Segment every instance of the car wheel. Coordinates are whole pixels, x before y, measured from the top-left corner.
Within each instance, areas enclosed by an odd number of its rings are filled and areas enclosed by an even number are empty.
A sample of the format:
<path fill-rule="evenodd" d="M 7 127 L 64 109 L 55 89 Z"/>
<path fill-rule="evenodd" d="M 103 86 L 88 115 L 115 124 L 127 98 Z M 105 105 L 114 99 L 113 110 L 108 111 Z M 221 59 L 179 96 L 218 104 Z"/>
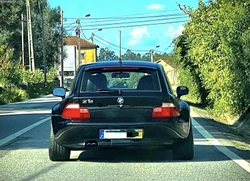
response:
<path fill-rule="evenodd" d="M 52 128 L 50 134 L 49 153 L 49 157 L 51 161 L 66 161 L 70 159 L 70 149 L 62 146 L 58 144 L 55 140 L 54 134 L 52 130 Z"/>
<path fill-rule="evenodd" d="M 173 149 L 173 159 L 178 160 L 189 160 L 193 159 L 194 155 L 194 144 L 193 137 L 192 126 L 191 126 L 188 137 L 186 139 L 182 140 L 181 141 L 176 143 Z"/>

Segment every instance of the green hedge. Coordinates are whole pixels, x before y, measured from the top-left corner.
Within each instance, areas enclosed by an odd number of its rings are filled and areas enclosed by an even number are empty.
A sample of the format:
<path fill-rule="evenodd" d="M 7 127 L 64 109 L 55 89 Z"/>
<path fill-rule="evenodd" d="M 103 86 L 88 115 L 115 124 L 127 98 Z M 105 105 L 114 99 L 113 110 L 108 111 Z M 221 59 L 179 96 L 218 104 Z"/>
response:
<path fill-rule="evenodd" d="M 28 83 L 26 92 L 27 92 L 29 98 L 33 98 L 38 97 L 41 95 L 45 95 L 53 93 L 52 92 L 53 88 L 58 87 L 60 86 L 60 82 L 55 80 L 56 81 L 49 82 L 45 84 L 43 83 Z"/>
<path fill-rule="evenodd" d="M 222 1 L 215 0 L 208 3 L 204 3 L 199 0 L 198 8 L 194 9 L 183 7 L 183 11 L 189 16 L 190 21 L 185 24 L 185 28 L 180 36 L 175 39 L 175 52 L 177 61 L 186 72 L 182 78 L 184 83 L 187 82 L 191 90 L 189 97 L 191 96 L 201 98 L 201 102 L 206 105 L 213 114 L 223 119 L 229 120 L 242 114 L 250 106 L 250 31 L 249 27 L 250 21 L 250 1 L 236 1 L 232 0 Z"/>

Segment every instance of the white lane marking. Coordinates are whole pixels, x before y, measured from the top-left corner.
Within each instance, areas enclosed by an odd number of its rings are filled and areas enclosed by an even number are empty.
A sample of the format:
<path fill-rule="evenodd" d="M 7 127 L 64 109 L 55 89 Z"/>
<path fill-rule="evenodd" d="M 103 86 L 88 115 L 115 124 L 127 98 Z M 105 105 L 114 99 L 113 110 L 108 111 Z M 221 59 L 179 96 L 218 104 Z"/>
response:
<path fill-rule="evenodd" d="M 193 125 L 195 128 L 195 129 L 199 131 L 203 136 L 205 138 L 214 146 L 221 152 L 237 164 L 248 172 L 250 173 L 250 164 L 246 161 L 231 151 L 227 148 L 220 142 L 216 139 L 204 128 L 194 119 L 192 119 L 193 121 Z"/>
<path fill-rule="evenodd" d="M 32 114 L 36 113 L 37 114 L 49 114 L 52 112 L 49 110 L 43 110 L 39 111 L 35 110 L 31 110 L 29 111 L 25 111 L 11 112 L 0 113 L 0 116 L 11 115 L 15 115 L 28 114 Z"/>
<path fill-rule="evenodd" d="M 43 123 L 49 120 L 50 118 L 51 117 L 46 117 L 48 118 L 45 118 L 25 128 L 15 133 L 0 140 L 0 146 L 2 146 L 12 140 L 25 133 L 32 129 L 33 129 Z"/>

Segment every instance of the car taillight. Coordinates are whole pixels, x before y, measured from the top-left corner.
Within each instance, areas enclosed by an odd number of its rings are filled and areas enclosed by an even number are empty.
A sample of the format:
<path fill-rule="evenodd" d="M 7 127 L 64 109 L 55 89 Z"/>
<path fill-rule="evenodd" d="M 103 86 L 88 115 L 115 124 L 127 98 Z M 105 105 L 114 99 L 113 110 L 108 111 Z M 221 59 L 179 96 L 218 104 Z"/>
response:
<path fill-rule="evenodd" d="M 71 103 L 69 104 L 67 104 L 64 109 L 62 113 L 62 117 L 64 118 L 71 119 L 73 123 L 74 122 L 81 122 L 80 120 L 88 120 L 90 118 L 90 114 L 88 109 L 86 108 L 81 108 L 79 104 Z M 78 118 L 79 120 L 77 120 Z"/>
<path fill-rule="evenodd" d="M 155 118 L 160 118 L 175 117 L 180 115 L 179 111 L 178 110 L 174 104 L 170 103 L 162 103 L 162 106 L 161 107 L 157 107 L 153 108 L 152 117 Z"/>

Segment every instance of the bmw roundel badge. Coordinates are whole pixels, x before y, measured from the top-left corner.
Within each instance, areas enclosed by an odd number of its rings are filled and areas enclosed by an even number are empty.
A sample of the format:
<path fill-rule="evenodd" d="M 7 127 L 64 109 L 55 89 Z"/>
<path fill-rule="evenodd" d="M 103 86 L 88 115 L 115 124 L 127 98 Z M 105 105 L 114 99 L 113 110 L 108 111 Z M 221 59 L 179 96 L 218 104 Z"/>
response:
<path fill-rule="evenodd" d="M 122 97 L 118 97 L 117 101 L 118 103 L 118 104 L 122 105 L 124 103 L 124 99 Z"/>

